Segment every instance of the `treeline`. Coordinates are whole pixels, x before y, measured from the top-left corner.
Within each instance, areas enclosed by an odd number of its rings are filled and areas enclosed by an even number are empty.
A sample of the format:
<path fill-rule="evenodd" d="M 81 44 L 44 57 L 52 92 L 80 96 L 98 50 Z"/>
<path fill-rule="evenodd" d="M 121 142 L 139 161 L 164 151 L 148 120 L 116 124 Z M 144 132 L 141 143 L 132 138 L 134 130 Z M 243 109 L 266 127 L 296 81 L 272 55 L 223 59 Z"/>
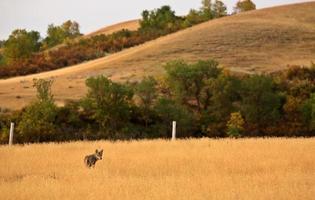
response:
<path fill-rule="evenodd" d="M 164 78 L 157 80 L 152 77 L 146 77 L 142 81 L 133 83 L 116 83 L 103 76 L 93 77 L 86 80 L 88 91 L 85 97 L 76 102 L 68 102 L 64 107 L 57 107 L 51 92 L 52 80 L 34 80 L 34 86 L 37 90 L 37 99 L 21 111 L 2 113 L 0 117 L 0 143 L 8 143 L 8 128 L 11 121 L 16 122 L 15 141 L 20 143 L 58 141 L 108 139 L 114 140 L 119 139 L 123 140 L 149 138 L 170 138 L 172 121 L 177 121 L 178 127 L 178 137 L 182 138 L 191 137 L 253 137 L 274 136 L 278 137 L 315 136 L 315 64 L 308 68 L 294 67 L 285 72 L 275 75 L 259 75 L 233 76 L 226 70 L 219 68 L 217 61 L 209 60 L 190 64 L 183 61 L 174 61 L 165 65 L 166 74 Z"/>
<path fill-rule="evenodd" d="M 140 28 L 136 31 L 122 30 L 109 35 L 99 35 L 87 38 L 79 37 L 81 35 L 78 22 L 72 21 L 67 21 L 60 26 L 56 26 L 52 24 L 48 26 L 46 38 L 41 39 L 39 32 L 35 31 L 17 30 L 13 31 L 8 40 L 0 43 L 4 50 L 0 52 L 0 78 L 5 78 L 42 72 L 56 69 L 77 64 L 86 61 L 106 56 L 106 55 L 120 51 L 126 48 L 132 47 L 157 38 L 200 23 L 216 18 L 222 17 L 227 15 L 227 9 L 223 2 L 218 0 L 213 2 L 210 0 L 202 0 L 202 7 L 198 10 L 191 10 L 187 16 L 176 16 L 174 11 L 168 6 L 162 6 L 161 8 L 150 11 L 146 10 L 142 12 L 142 18 L 140 22 Z M 249 0 L 237 3 L 236 8 L 239 8 L 237 12 L 248 11 L 246 2 L 252 2 Z"/>

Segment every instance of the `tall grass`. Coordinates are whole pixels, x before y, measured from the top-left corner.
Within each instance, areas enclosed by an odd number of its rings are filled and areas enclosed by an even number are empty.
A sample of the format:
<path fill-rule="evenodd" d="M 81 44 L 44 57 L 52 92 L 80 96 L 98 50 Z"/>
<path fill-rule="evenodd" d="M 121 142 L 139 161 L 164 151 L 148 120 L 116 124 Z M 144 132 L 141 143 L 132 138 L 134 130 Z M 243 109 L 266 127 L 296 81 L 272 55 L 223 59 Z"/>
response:
<path fill-rule="evenodd" d="M 315 195 L 315 139 L 267 139 L 217 140 L 204 139 L 200 140 L 184 140 L 172 142 L 163 140 L 123 142 L 112 143 L 104 141 L 94 142 L 79 142 L 63 144 L 39 144 L 9 147 L 5 146 L 0 147 L 0 199 L 7 199 L 286 199 L 313 199 Z M 104 148 L 104 159 L 96 163 L 95 169 L 89 169 L 84 166 L 83 160 L 84 156 L 94 152 L 96 148 Z"/>

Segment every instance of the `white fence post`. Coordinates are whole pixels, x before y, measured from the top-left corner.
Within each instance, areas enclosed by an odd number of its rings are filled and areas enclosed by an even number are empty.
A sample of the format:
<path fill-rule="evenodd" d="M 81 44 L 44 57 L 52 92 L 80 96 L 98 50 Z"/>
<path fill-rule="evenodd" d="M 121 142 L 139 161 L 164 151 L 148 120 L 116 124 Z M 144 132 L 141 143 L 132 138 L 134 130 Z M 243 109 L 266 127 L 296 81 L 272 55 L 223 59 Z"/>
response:
<path fill-rule="evenodd" d="M 10 130 L 9 141 L 9 145 L 10 147 L 13 143 L 13 139 L 14 129 L 14 124 L 15 123 L 11 122 Z"/>
<path fill-rule="evenodd" d="M 173 121 L 172 126 L 172 140 L 176 140 L 176 121 Z"/>

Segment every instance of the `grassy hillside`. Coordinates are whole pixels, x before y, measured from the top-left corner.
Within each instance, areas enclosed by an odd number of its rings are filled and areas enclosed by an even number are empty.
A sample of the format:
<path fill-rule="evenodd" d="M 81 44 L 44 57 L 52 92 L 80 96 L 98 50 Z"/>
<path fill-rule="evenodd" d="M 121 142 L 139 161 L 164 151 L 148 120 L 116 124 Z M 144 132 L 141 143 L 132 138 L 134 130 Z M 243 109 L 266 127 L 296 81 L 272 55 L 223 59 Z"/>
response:
<path fill-rule="evenodd" d="M 315 2 L 284 6 L 254 11 L 210 21 L 158 39 L 136 47 L 114 54 L 110 56 L 63 69 L 44 73 L 0 81 L 0 106 L 14 109 L 18 109 L 30 102 L 35 93 L 32 84 L 32 78 L 55 78 L 54 91 L 57 102 L 61 104 L 67 99 L 77 99 L 86 93 L 85 81 L 87 77 L 103 74 L 117 81 L 135 80 L 147 75 L 161 75 L 164 71 L 161 64 L 174 59 L 182 59 L 190 61 L 213 58 L 217 59 L 222 66 L 237 72 L 250 73 L 272 72 L 285 69 L 288 64 L 308 65 L 315 57 Z"/>
<path fill-rule="evenodd" d="M 5 146 L 0 146 L 0 189 L 2 199 L 293 199 L 309 200 L 314 198 L 315 188 L 315 172 L 314 168 L 315 160 L 315 139 L 255 139 L 233 140 L 215 140 L 203 139 L 201 140 L 187 140 L 171 142 L 163 140 L 132 142 L 120 142 L 114 143 L 101 141 L 97 142 L 80 142 L 64 144 L 52 144 L 30 145 L 9 147 Z M 95 169 L 87 169 L 83 163 L 84 156 L 93 153 L 96 148 L 104 148 L 103 160 L 97 162 Z"/>
<path fill-rule="evenodd" d="M 123 22 L 108 26 L 105 27 L 91 33 L 84 35 L 87 37 L 103 34 L 111 34 L 115 32 L 119 31 L 123 29 L 127 29 L 131 31 L 134 31 L 138 29 L 140 25 L 139 24 L 139 20 L 129 20 L 131 21 L 127 21 Z"/>
<path fill-rule="evenodd" d="M 127 21 L 119 23 L 113 25 L 107 26 L 98 30 L 81 36 L 74 39 L 75 41 L 79 41 L 80 39 L 92 37 L 98 35 L 104 34 L 106 35 L 111 34 L 118 31 L 125 29 L 132 31 L 134 31 L 138 29 L 140 25 L 139 24 L 139 20 L 129 20 L 131 21 Z M 51 51 L 57 50 L 60 48 L 65 46 L 65 44 L 60 44 L 53 47 L 46 50 L 45 50 L 46 52 Z M 0 54 L 2 49 L 0 47 Z"/>

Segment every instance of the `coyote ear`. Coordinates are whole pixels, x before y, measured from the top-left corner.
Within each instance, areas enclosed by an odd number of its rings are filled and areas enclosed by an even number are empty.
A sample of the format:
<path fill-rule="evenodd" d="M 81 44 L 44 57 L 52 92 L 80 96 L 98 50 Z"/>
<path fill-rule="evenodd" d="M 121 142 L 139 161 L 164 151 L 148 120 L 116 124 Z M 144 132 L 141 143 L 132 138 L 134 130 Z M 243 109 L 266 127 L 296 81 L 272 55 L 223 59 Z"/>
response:
<path fill-rule="evenodd" d="M 95 152 L 98 153 L 98 150 L 96 148 Z"/>
<path fill-rule="evenodd" d="M 103 153 L 103 149 L 102 148 L 99 152 Z"/>

